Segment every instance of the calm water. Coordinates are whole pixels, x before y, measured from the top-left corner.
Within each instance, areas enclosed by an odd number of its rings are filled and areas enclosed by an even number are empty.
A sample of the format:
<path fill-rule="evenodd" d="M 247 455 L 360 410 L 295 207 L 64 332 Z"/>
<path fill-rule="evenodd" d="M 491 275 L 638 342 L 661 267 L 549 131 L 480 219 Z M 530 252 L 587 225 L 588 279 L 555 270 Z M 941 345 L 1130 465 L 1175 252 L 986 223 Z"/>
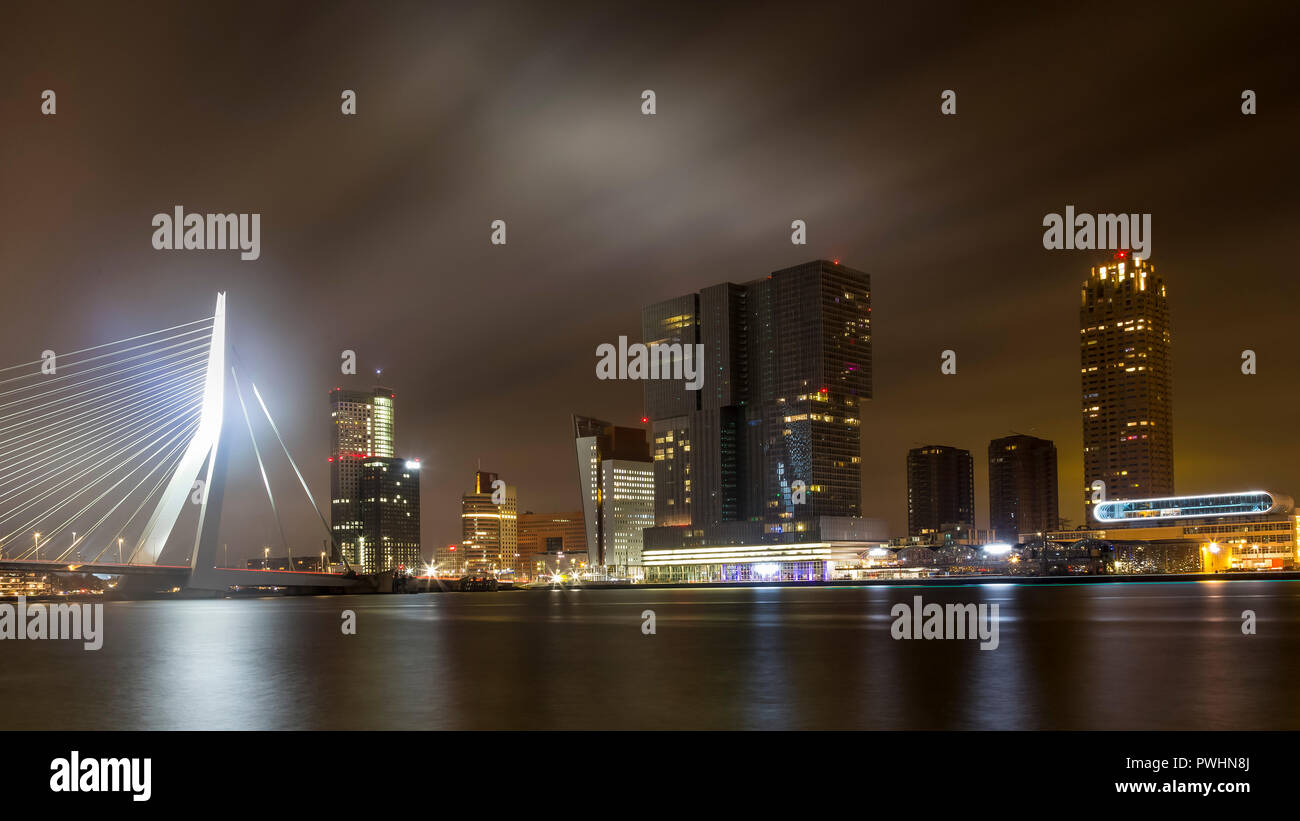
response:
<path fill-rule="evenodd" d="M 108 603 L 105 648 L 86 653 L 77 642 L 0 641 L 0 728 L 13 729 L 823 728 L 1300 729 L 1300 582 L 1252 581 L 1133 585 L 549 591 Z M 889 608 L 920 593 L 927 602 L 987 602 L 1001 605 L 1000 647 L 986 652 L 970 641 L 893 641 Z M 357 612 L 358 635 L 343 636 L 338 625 L 344 608 Z M 1241 634 L 1241 611 L 1258 613 L 1258 634 Z M 641 634 L 641 612 L 656 612 L 657 635 Z"/>

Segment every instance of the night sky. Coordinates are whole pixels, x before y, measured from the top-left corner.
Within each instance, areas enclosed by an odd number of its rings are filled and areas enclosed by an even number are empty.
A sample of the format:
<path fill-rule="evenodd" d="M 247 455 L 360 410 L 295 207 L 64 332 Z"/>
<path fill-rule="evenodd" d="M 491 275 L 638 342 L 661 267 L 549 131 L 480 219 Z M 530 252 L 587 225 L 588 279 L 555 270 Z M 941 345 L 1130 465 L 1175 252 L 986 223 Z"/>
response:
<path fill-rule="evenodd" d="M 1169 285 L 1173 330 L 1176 489 L 1184 494 L 1262 488 L 1300 494 L 1295 425 L 1300 389 L 1295 360 L 1298 89 L 1295 4 L 1251 4 L 1250 13 L 1089 3 L 1029 15 L 926 4 L 862 4 L 856 11 L 788 2 L 746 7 L 611 3 L 335 4 L 136 4 L 7 8 L 0 36 L 0 252 L 3 365 L 207 316 L 218 290 L 228 290 L 230 335 L 318 495 L 328 500 L 328 389 L 370 386 L 375 367 L 397 394 L 398 455 L 421 458 L 425 550 L 459 540 L 459 500 L 480 463 L 518 486 L 521 510 L 574 510 L 580 505 L 569 417 L 575 412 L 636 425 L 642 414 L 640 383 L 596 380 L 595 347 L 639 332 L 641 306 L 723 281 L 746 281 L 812 258 L 837 258 L 872 275 L 875 399 L 863 406 L 863 509 L 905 534 L 905 450 L 921 444 L 953 444 L 975 453 L 978 524 L 987 525 L 987 441 L 1014 431 L 1050 438 L 1058 445 L 1062 515 L 1080 523 L 1082 479 L 1078 329 L 1079 286 L 1104 252 L 1043 250 L 1043 215 L 1064 210 L 1153 214 L 1152 262 Z M 180 204 L 190 211 L 261 213 L 262 258 L 244 263 L 234 251 L 154 251 L 150 218 Z M 278 540 L 239 418 L 222 534 L 235 558 Z M 271 462 L 293 540 L 314 550 L 323 534 L 285 463 Z M 339 376 L 341 350 L 357 350 L 360 376 Z M 808 246 L 790 245 L 790 220 L 807 220 Z M 492 220 L 508 221 L 508 246 L 489 244 Z M 958 115 L 939 115 L 942 90 L 958 92 Z M 358 115 L 340 114 L 341 90 L 357 90 Z M 940 375 L 942 350 L 958 352 L 958 375 Z M 1258 115 L 1240 114 L 1242 89 L 1258 93 Z M 1259 374 L 1240 374 L 1244 348 L 1258 352 Z M 641 90 L 656 90 L 658 114 L 641 115 Z M 57 115 L 41 116 L 40 93 L 57 91 Z"/>

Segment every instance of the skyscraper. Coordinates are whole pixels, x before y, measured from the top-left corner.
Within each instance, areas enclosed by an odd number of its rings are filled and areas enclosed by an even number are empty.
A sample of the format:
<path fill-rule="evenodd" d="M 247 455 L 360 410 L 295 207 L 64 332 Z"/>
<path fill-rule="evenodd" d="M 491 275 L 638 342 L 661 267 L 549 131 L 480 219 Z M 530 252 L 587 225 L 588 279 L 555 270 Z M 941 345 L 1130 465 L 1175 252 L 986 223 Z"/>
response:
<path fill-rule="evenodd" d="M 459 572 L 483 572 L 511 574 L 519 570 L 517 490 L 507 484 L 502 490 L 499 503 L 493 500 L 498 474 L 480 471 L 475 474 L 475 490 L 462 496 L 462 544 L 459 559 L 461 564 L 455 569 Z"/>
<path fill-rule="evenodd" d="M 392 458 L 394 454 L 394 393 L 390 388 L 376 387 L 370 392 L 336 388 L 330 392 L 331 420 L 331 525 L 335 539 L 348 562 L 357 565 L 362 564 L 357 537 L 362 529 L 359 488 L 363 460 L 372 457 Z"/>
<path fill-rule="evenodd" d="M 573 420 L 580 491 L 582 495 L 589 566 L 620 578 L 639 576 L 644 529 L 654 524 L 654 474 L 644 431 L 638 428 L 622 427 L 589 417 L 574 416 Z"/>
<path fill-rule="evenodd" d="M 973 463 L 970 451 L 943 445 L 929 445 L 909 450 L 907 460 L 908 502 L 908 536 L 922 536 L 944 532 L 956 526 L 971 529 L 974 524 Z"/>
<path fill-rule="evenodd" d="M 854 517 L 861 516 L 860 401 L 871 396 L 870 288 L 867 274 L 834 261 L 814 260 L 744 284 L 724 283 L 645 307 L 641 318 L 645 344 L 702 344 L 705 381 L 699 391 L 688 390 L 683 381 L 649 380 L 645 382 L 645 402 L 653 438 L 656 528 L 648 536 L 665 548 L 685 542 L 738 543 L 816 541 L 822 516 Z"/>
<path fill-rule="evenodd" d="M 1081 291 L 1080 327 L 1085 511 L 1092 524 L 1093 482 L 1103 482 L 1105 498 L 1125 499 L 1174 495 L 1172 414 L 1171 331 L 1165 283 L 1148 263 L 1120 250 L 1109 264 L 1094 266 Z"/>
<path fill-rule="evenodd" d="M 420 507 L 420 466 L 417 460 L 383 457 L 373 457 L 363 460 L 358 492 L 361 527 L 357 538 L 362 567 L 368 573 L 396 570 L 419 570 L 421 563 Z"/>
<path fill-rule="evenodd" d="M 990 526 L 996 539 L 1013 544 L 1019 542 L 1020 533 L 1050 532 L 1057 529 L 1059 525 L 1056 448 L 1051 441 L 1030 436 L 1017 434 L 992 440 L 988 448 Z"/>

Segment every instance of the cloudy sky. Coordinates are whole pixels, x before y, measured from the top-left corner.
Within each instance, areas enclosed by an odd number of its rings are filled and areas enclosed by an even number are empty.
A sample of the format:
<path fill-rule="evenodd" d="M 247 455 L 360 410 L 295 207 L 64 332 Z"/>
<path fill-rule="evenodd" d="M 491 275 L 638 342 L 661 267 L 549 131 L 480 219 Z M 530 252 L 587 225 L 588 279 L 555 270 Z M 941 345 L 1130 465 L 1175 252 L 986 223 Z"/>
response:
<path fill-rule="evenodd" d="M 218 290 L 228 291 L 230 334 L 320 498 L 328 498 L 328 389 L 369 386 L 375 367 L 397 394 L 398 454 L 421 458 L 425 547 L 459 540 L 459 500 L 479 463 L 518 485 L 522 508 L 542 512 L 579 506 L 569 415 L 577 412 L 635 425 L 642 414 L 640 385 L 595 379 L 595 346 L 639 331 L 640 306 L 722 281 L 745 281 L 808 259 L 833 256 L 872 275 L 875 397 L 863 410 L 864 510 L 905 532 L 904 452 L 917 444 L 952 444 L 975 452 L 978 520 L 986 524 L 987 440 L 1016 431 L 1053 439 L 1059 448 L 1062 514 L 1077 523 L 1083 510 L 1078 337 L 1079 287 L 1097 253 L 1042 249 L 1043 215 L 1064 210 L 1152 213 L 1152 262 L 1168 282 L 1173 321 L 1176 482 L 1180 493 L 1261 487 L 1300 494 L 1295 425 L 1300 379 L 1295 362 L 1298 87 L 1295 7 L 1144 10 L 1129 4 L 1073 4 L 1034 15 L 932 4 L 767 5 L 591 3 L 353 4 L 227 3 L 200 8 L 189 4 L 53 5 L 7 11 L 0 44 L 0 267 L 4 285 L 0 348 L 6 365 L 207 316 Z M 251 262 L 225 251 L 154 251 L 151 217 L 173 209 L 262 214 L 262 258 Z M 237 438 L 222 538 L 248 556 L 278 537 L 245 438 Z M 315 546 L 322 536 L 286 465 L 272 463 L 294 541 Z M 362 376 L 339 376 L 341 350 L 356 350 Z M 789 223 L 807 221 L 808 246 L 791 246 Z M 508 245 L 489 244 L 492 220 L 508 221 Z M 341 90 L 357 90 L 358 115 L 340 114 Z M 957 116 L 939 115 L 942 90 L 957 91 Z M 939 374 L 942 350 L 958 352 L 958 375 Z M 1244 348 L 1258 352 L 1259 374 L 1239 373 Z M 1241 90 L 1258 93 L 1258 115 L 1241 115 Z M 40 93 L 57 91 L 57 115 L 41 116 Z M 657 114 L 640 114 L 642 90 L 657 92 Z"/>

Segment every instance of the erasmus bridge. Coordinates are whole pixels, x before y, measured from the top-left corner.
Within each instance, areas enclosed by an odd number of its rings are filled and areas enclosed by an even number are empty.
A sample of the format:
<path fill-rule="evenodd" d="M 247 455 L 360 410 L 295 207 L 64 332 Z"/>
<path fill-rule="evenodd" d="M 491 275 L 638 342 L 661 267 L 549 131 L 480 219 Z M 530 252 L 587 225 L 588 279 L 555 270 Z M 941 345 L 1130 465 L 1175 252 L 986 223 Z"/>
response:
<path fill-rule="evenodd" d="M 236 587 L 346 588 L 358 584 L 354 574 L 301 571 L 253 570 L 219 567 L 217 543 L 232 431 L 224 412 L 228 386 L 233 386 L 284 550 L 293 560 L 249 413 L 252 402 L 260 409 L 337 553 L 331 531 L 254 383 L 246 397 L 226 335 L 225 293 L 219 294 L 211 317 L 67 353 L 44 352 L 41 360 L 0 368 L 0 571 L 72 572 L 151 577 L 131 580 L 133 586 L 161 582 L 191 589 L 221 591 Z"/>

